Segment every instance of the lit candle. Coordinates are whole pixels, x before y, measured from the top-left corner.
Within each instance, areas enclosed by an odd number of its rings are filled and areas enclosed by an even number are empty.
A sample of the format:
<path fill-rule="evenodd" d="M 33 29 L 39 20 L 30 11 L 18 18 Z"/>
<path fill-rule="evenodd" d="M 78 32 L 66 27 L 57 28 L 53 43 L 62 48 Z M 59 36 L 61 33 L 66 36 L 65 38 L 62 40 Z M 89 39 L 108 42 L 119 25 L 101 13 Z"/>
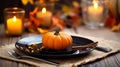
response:
<path fill-rule="evenodd" d="M 7 27 L 7 31 L 5 31 L 9 34 L 16 35 L 20 35 L 21 34 L 23 30 L 22 25 L 22 19 L 16 18 L 16 16 L 12 17 L 14 18 L 9 18 L 7 21 L 7 25 L 6 23 Z"/>
<path fill-rule="evenodd" d="M 41 18 L 43 21 L 42 26 L 49 27 L 51 25 L 51 21 L 52 13 L 48 11 L 46 11 L 46 8 L 42 8 L 42 11 L 37 12 L 36 15 L 37 18 Z"/>
<path fill-rule="evenodd" d="M 88 7 L 88 11 L 89 19 L 90 22 L 100 22 L 102 18 L 103 8 L 103 7 L 98 5 L 97 1 L 93 1 L 93 5 Z"/>

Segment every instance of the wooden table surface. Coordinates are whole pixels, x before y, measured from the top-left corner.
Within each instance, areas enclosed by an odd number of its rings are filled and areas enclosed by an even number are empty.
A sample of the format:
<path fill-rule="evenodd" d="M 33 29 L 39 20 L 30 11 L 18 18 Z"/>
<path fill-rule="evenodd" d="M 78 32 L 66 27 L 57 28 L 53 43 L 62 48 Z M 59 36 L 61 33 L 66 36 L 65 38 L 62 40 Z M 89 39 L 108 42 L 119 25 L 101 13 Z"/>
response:
<path fill-rule="evenodd" d="M 110 40 L 114 40 L 120 42 L 120 32 L 111 32 L 109 29 L 105 28 L 100 29 L 96 30 L 91 30 L 87 29 L 84 27 L 78 27 L 75 29 L 71 29 L 73 28 L 68 29 L 64 29 L 63 32 L 66 32 L 72 34 L 77 34 L 90 36 L 102 38 Z M 118 54 L 113 54 L 113 55 L 103 59 L 93 62 L 83 65 L 79 65 L 79 67 L 120 67 L 120 53 L 116 53 Z M 8 45 L 15 42 L 20 39 L 28 36 L 32 34 L 30 33 L 25 33 L 21 36 L 15 37 L 8 37 L 4 35 L 4 29 L 3 25 L 0 25 L 0 46 L 6 45 L 6 44 Z M 35 67 L 24 63 L 21 63 L 13 61 L 8 60 L 1 58 L 0 59 L 0 67 Z"/>

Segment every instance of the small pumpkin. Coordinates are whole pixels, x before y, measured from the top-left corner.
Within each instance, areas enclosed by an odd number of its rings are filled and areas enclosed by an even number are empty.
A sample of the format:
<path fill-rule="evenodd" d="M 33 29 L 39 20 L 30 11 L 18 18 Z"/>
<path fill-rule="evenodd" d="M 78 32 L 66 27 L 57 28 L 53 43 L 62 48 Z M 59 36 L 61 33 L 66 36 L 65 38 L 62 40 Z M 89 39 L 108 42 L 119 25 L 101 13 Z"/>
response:
<path fill-rule="evenodd" d="M 72 43 L 72 37 L 71 36 L 67 34 L 62 32 L 57 31 L 55 32 L 49 32 L 45 34 L 44 35 L 42 39 L 42 41 L 44 48 L 46 48 L 56 50 L 60 50 L 68 48 Z"/>

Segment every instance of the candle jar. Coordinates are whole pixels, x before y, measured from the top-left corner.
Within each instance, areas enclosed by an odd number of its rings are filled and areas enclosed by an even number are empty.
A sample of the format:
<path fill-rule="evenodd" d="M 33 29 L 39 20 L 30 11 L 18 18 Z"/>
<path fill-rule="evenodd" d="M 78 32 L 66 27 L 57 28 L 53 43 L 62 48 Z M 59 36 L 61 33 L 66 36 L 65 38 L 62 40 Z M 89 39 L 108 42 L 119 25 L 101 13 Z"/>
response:
<path fill-rule="evenodd" d="M 4 18 L 5 30 L 5 34 L 10 35 L 16 36 L 17 35 L 21 35 L 23 32 L 23 20 L 25 13 L 25 11 L 21 8 L 13 7 L 15 8 L 5 8 L 4 11 Z"/>
<path fill-rule="evenodd" d="M 97 29 L 103 27 L 108 13 L 108 10 L 107 1 L 99 0 L 88 0 L 90 1 L 86 0 L 82 0 L 82 8 L 83 22 L 87 28 L 92 29 Z"/>
<path fill-rule="evenodd" d="M 52 12 L 54 8 L 54 2 L 49 2 L 48 0 L 48 2 L 45 0 L 37 0 L 35 3 L 35 4 L 38 9 L 35 14 L 35 18 L 42 20 L 41 21 L 40 25 L 39 26 L 39 27 L 48 29 L 48 27 L 49 29 L 52 24 Z"/>

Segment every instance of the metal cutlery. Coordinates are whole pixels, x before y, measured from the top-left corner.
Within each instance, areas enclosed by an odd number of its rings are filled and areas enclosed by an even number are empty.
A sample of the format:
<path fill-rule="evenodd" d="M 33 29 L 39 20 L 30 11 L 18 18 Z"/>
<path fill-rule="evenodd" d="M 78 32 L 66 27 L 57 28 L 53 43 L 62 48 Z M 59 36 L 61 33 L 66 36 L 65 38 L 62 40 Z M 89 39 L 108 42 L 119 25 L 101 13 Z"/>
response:
<path fill-rule="evenodd" d="M 99 51 L 106 52 L 106 53 L 112 51 L 112 50 L 113 49 L 104 47 L 96 46 L 95 49 Z"/>
<path fill-rule="evenodd" d="M 41 61 L 54 65 L 58 66 L 60 64 L 57 62 L 45 59 L 38 58 L 30 56 L 25 55 L 21 55 L 16 52 L 13 50 L 9 50 L 7 51 L 9 55 L 13 57 L 18 59 L 23 58 L 29 58 Z"/>

